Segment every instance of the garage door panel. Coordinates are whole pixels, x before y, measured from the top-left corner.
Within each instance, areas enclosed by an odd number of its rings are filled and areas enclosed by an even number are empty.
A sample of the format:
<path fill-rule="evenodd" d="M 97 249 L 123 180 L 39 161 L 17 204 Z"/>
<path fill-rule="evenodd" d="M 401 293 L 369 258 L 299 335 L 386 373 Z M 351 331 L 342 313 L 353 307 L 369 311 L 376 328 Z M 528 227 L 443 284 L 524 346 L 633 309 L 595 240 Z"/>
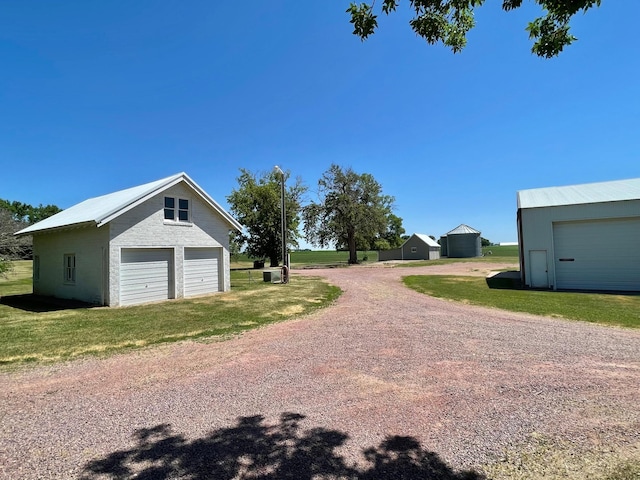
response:
<path fill-rule="evenodd" d="M 123 249 L 121 254 L 120 281 L 120 304 L 125 305 L 130 305 L 147 302 L 170 299 L 171 269 L 172 250 L 168 249 Z"/>
<path fill-rule="evenodd" d="M 557 288 L 564 289 L 613 290 L 632 291 L 640 290 L 640 251 L 637 240 L 640 230 L 640 218 L 614 219 L 555 223 L 553 227 L 554 236 L 555 264 Z"/>
<path fill-rule="evenodd" d="M 184 276 L 184 284 L 185 296 L 202 295 L 219 291 L 219 248 L 187 248 L 185 251 Z"/>

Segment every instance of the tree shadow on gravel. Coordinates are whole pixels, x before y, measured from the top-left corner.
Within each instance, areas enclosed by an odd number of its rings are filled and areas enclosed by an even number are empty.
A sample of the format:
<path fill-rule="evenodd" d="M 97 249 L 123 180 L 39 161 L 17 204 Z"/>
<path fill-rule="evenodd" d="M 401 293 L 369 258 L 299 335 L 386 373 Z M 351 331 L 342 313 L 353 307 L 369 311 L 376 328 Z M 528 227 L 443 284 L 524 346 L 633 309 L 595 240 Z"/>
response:
<path fill-rule="evenodd" d="M 80 478 L 85 480 L 134 478 L 148 480 L 183 478 L 196 480 L 211 479 L 307 480 L 314 479 L 394 480 L 409 479 L 440 480 L 481 480 L 486 478 L 473 471 L 456 472 L 440 459 L 438 455 L 423 448 L 417 440 L 411 437 L 395 436 L 387 438 L 377 446 L 363 450 L 364 462 L 360 465 L 349 462 L 335 450 L 350 438 L 343 432 L 321 428 L 301 430 L 299 423 L 306 417 L 295 413 L 283 413 L 278 424 L 268 425 L 262 416 L 239 417 L 235 426 L 215 430 L 200 439 L 188 440 L 184 435 L 172 433 L 170 425 L 164 424 L 138 430 L 134 435 L 138 445 L 130 449 L 116 451 L 102 458 L 93 460 L 86 465 Z"/>

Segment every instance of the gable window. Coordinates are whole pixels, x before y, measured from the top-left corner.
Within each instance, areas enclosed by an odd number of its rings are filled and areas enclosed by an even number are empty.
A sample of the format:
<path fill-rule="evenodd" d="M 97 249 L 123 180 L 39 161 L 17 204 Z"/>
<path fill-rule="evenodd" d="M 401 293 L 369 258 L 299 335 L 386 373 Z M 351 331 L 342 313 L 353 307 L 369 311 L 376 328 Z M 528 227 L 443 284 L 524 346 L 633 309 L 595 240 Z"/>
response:
<path fill-rule="evenodd" d="M 190 203 L 188 199 L 177 198 L 173 197 L 164 197 L 164 219 L 182 222 L 190 222 Z"/>
<path fill-rule="evenodd" d="M 417 247 L 413 246 L 411 248 L 411 253 L 417 253 Z"/>
<path fill-rule="evenodd" d="M 174 220 L 175 218 L 175 198 L 171 197 L 165 197 L 164 200 L 164 218 L 167 220 Z"/>
<path fill-rule="evenodd" d="M 64 254 L 64 279 L 65 283 L 76 283 L 76 259 L 75 254 Z"/>
<path fill-rule="evenodd" d="M 181 221 L 189 221 L 189 200 L 185 199 L 179 199 L 178 202 L 178 220 Z"/>

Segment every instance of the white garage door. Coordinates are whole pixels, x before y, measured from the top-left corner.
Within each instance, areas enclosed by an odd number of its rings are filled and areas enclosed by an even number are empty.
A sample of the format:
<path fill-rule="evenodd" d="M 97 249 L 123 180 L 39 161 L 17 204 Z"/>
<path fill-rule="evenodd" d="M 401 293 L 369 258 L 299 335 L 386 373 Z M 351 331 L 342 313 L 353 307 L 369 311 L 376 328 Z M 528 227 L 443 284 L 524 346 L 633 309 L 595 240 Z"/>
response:
<path fill-rule="evenodd" d="M 170 299 L 172 249 L 123 249 L 121 253 L 120 280 L 120 305 L 130 305 L 154 301 Z"/>
<path fill-rule="evenodd" d="M 640 291 L 640 245 L 637 240 L 640 235 L 640 217 L 631 218 L 554 223 L 553 229 L 554 235 L 555 266 L 557 288 L 565 289 Z"/>
<path fill-rule="evenodd" d="M 215 248 L 185 248 L 184 276 L 184 293 L 185 297 L 210 293 L 219 292 L 219 249 Z"/>

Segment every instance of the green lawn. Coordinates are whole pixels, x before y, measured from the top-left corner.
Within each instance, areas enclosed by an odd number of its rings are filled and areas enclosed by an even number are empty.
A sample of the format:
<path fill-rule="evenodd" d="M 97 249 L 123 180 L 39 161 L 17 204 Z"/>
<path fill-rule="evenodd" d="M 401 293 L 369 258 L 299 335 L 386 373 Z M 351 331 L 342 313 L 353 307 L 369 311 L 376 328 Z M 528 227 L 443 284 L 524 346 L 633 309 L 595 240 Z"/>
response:
<path fill-rule="evenodd" d="M 419 292 L 436 297 L 507 310 L 604 324 L 634 328 L 640 327 L 640 295 L 626 295 L 585 293 L 489 288 L 486 279 L 481 277 L 436 276 L 412 275 L 403 278 L 405 285 Z"/>
<path fill-rule="evenodd" d="M 232 271 L 232 292 L 191 299 L 120 308 L 111 308 L 43 309 L 41 304 L 34 303 L 27 294 L 31 292 L 30 269 L 21 264 L 21 274 L 15 273 L 8 278 L 0 280 L 0 343 L 0 366 L 11 366 L 32 362 L 46 362 L 63 360 L 89 354 L 96 355 L 180 340 L 234 335 L 253 328 L 305 314 L 329 304 L 339 296 L 340 290 L 316 278 L 294 276 L 288 285 L 264 283 L 261 276 L 249 270 Z"/>
<path fill-rule="evenodd" d="M 519 249 L 518 245 L 512 245 L 504 246 L 494 245 L 492 246 L 482 247 L 482 252 L 485 257 L 490 257 L 494 256 L 499 257 L 515 257 L 516 261 L 519 257 Z"/>

